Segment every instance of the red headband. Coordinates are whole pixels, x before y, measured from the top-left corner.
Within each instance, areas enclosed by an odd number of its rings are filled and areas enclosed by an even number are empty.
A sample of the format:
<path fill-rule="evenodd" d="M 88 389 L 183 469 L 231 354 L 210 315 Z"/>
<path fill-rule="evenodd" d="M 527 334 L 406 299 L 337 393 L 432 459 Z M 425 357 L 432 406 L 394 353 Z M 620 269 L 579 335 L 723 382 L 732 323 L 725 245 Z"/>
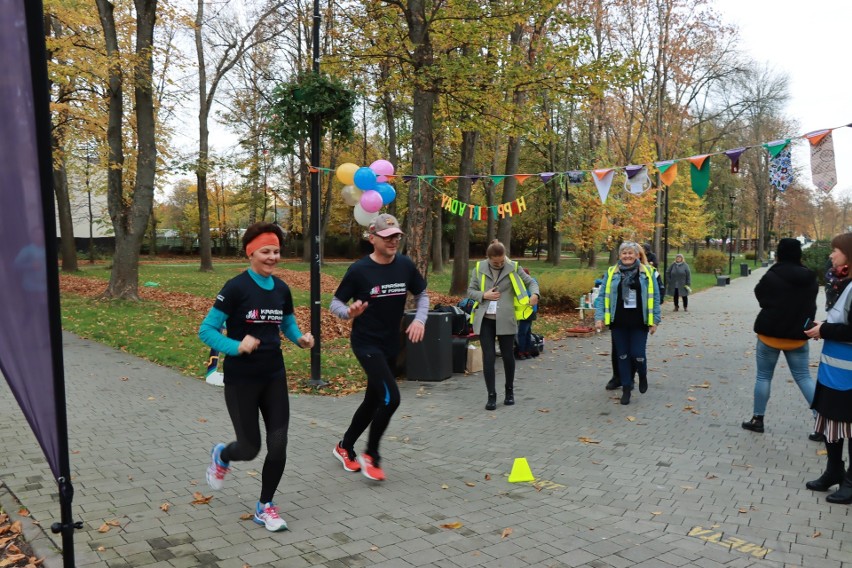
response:
<path fill-rule="evenodd" d="M 260 234 L 246 245 L 246 253 L 249 258 L 257 250 L 265 246 L 271 246 L 280 247 L 280 242 L 278 237 L 275 233 L 269 232 L 265 232 Z"/>

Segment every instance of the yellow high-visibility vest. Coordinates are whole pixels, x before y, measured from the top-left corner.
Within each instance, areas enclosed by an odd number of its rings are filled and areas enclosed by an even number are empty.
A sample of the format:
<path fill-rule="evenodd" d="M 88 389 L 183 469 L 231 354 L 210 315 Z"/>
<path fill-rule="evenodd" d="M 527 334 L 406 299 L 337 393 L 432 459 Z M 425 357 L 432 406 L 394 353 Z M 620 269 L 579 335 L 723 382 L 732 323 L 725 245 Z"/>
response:
<path fill-rule="evenodd" d="M 648 297 L 647 301 L 648 321 L 648 326 L 654 326 L 653 304 L 654 298 L 654 279 L 652 273 L 647 265 L 642 265 L 648 281 Z M 610 301 L 611 287 L 613 276 L 618 267 L 616 264 L 608 269 L 607 281 L 605 288 L 604 305 L 605 309 L 604 320 L 605 325 L 611 325 Z"/>
<path fill-rule="evenodd" d="M 524 282 L 518 275 L 519 264 L 515 262 L 515 269 L 509 273 L 509 278 L 514 291 L 513 304 L 515 319 L 519 321 L 527 318 L 532 315 L 532 307 L 529 303 L 529 295 Z M 481 263 L 486 261 L 478 261 L 476 265 L 476 273 L 480 279 L 480 291 L 485 292 L 485 275 L 481 268 Z M 478 300 L 472 307 L 469 320 L 473 324 L 475 311 L 479 304 Z"/>

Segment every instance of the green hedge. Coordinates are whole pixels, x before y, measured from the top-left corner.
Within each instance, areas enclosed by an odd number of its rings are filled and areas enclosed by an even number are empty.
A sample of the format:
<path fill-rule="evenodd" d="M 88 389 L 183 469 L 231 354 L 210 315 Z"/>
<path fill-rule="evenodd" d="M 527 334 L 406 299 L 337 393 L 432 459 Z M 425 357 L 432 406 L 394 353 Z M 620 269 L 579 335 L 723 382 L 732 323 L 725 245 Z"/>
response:
<path fill-rule="evenodd" d="M 815 242 L 809 247 L 803 251 L 802 260 L 803 264 L 816 272 L 820 285 L 825 284 L 825 274 L 829 266 L 828 256 L 832 250 L 829 241 L 821 241 Z"/>
<path fill-rule="evenodd" d="M 728 256 L 721 251 L 711 249 L 699 251 L 693 260 L 692 266 L 697 272 L 704 273 L 711 273 L 717 269 L 726 271 L 729 260 Z"/>

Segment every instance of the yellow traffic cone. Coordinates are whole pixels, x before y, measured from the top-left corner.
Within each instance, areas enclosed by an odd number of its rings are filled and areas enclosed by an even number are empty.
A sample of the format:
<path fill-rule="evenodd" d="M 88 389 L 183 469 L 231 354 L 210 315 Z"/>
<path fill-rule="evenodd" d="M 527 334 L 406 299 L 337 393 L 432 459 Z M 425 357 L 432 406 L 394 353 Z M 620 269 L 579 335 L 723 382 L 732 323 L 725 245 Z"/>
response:
<path fill-rule="evenodd" d="M 512 483 L 521 482 L 530 482 L 535 480 L 526 458 L 515 458 L 511 472 L 507 480 Z"/>

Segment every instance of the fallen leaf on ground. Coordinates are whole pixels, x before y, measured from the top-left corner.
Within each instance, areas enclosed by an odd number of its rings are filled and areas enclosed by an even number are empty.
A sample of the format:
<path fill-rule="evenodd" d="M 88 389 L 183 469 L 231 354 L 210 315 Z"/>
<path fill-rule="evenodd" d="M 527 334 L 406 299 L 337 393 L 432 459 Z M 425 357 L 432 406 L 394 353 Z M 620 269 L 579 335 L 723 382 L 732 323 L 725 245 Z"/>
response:
<path fill-rule="evenodd" d="M 487 481 L 491 480 L 491 475 L 486 473 L 484 477 L 485 480 Z"/>
<path fill-rule="evenodd" d="M 549 413 L 550 411 L 550 409 L 546 408 L 540 408 L 536 411 L 543 413 Z"/>
<path fill-rule="evenodd" d="M 457 529 L 462 527 L 464 525 L 460 522 L 456 521 L 457 522 L 442 524 L 441 527 L 447 529 Z"/>
<path fill-rule="evenodd" d="M 239 516 L 240 520 L 245 521 L 253 519 L 253 514 L 251 513 L 245 513 Z"/>
<path fill-rule="evenodd" d="M 441 487 L 441 488 L 445 490 L 449 488 L 450 487 L 446 484 L 442 484 Z"/>
<path fill-rule="evenodd" d="M 161 504 L 159 508 L 163 511 L 166 512 L 168 512 L 171 505 L 167 502 Z"/>
<path fill-rule="evenodd" d="M 465 485 L 469 487 L 474 487 L 477 485 L 473 482 L 465 482 Z"/>
<path fill-rule="evenodd" d="M 581 436 L 577 439 L 583 443 L 588 444 L 599 444 L 600 442 L 599 440 L 595 440 L 585 436 Z"/>
<path fill-rule="evenodd" d="M 636 421 L 636 418 L 633 416 L 627 416 L 626 419 L 627 421 L 634 422 Z"/>
<path fill-rule="evenodd" d="M 512 534 L 513 530 L 511 527 L 509 527 L 502 530 L 501 538 L 505 538 Z"/>
<path fill-rule="evenodd" d="M 690 385 L 690 387 L 697 388 L 710 388 L 710 386 L 711 386 L 709 382 L 705 381 L 705 382 L 699 385 Z"/>
<path fill-rule="evenodd" d="M 813 538 L 817 538 L 821 536 L 821 532 L 819 531 L 815 531 L 811 537 Z"/>
<path fill-rule="evenodd" d="M 687 400 L 691 402 L 693 402 L 697 400 L 696 397 L 690 396 L 691 397 L 687 397 Z"/>
<path fill-rule="evenodd" d="M 190 504 L 208 504 L 212 500 L 213 496 L 205 496 L 200 492 L 194 492 L 193 495 L 194 500 Z"/>

